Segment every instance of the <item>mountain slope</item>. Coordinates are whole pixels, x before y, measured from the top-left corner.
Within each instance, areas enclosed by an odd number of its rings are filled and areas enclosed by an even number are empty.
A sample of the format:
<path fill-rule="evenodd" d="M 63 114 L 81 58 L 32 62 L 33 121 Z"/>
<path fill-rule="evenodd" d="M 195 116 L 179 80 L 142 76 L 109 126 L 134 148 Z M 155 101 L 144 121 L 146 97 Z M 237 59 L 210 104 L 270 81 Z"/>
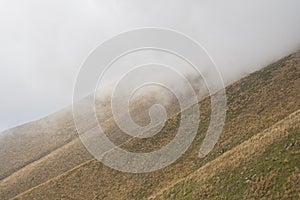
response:
<path fill-rule="evenodd" d="M 279 122 L 262 132 L 256 135 L 210 162 L 205 165 L 184 179 L 181 180 L 172 186 L 152 196 L 151 199 L 202 199 L 206 198 L 223 199 L 245 199 L 266 197 L 270 199 L 299 199 L 300 197 L 300 110 L 298 110 Z"/>
<path fill-rule="evenodd" d="M 59 140 L 59 146 L 48 140 L 51 148 L 41 148 L 48 154 L 41 156 L 36 149 L 33 155 L 24 154 L 18 146 L 21 143 L 6 143 L 7 139 L 1 140 L 9 149 L 13 149 L 27 160 L 15 158 L 13 154 L 5 154 L 5 150 L 1 149 L 0 156 L 7 160 L 11 158 L 18 162 L 17 167 L 9 163 L 1 173 L 6 175 L 0 181 L 0 199 L 11 199 L 17 195 L 16 199 L 140 199 L 158 195 L 162 188 L 172 188 L 174 184 L 186 179 L 187 176 L 220 159 L 222 155 L 231 152 L 245 142 L 251 142 L 252 138 L 281 121 L 285 121 L 288 116 L 300 109 L 300 52 L 287 56 L 287 57 L 259 71 L 254 73 L 227 87 L 228 109 L 225 127 L 218 143 L 212 152 L 204 159 L 198 159 L 198 151 L 209 122 L 210 104 L 210 99 L 206 98 L 199 103 L 201 110 L 201 121 L 197 136 L 191 147 L 177 162 L 159 171 L 145 174 L 138 174 L 122 173 L 107 167 L 92 158 L 74 135 L 70 116 L 65 117 L 65 122 L 69 126 L 60 126 L 59 133 L 67 135 L 70 140 Z M 164 145 L 173 137 L 178 125 L 180 113 L 169 119 L 166 126 L 158 136 L 148 140 L 134 139 L 122 147 L 134 151 L 149 151 Z M 123 134 L 116 128 L 114 123 L 110 122 L 107 126 L 108 131 L 112 133 Z M 15 137 L 22 136 L 22 131 L 28 131 L 24 128 L 21 132 L 14 132 Z M 46 136 L 40 136 L 36 136 L 40 141 L 44 141 Z M 27 140 L 26 148 L 30 149 L 32 144 Z M 165 195 L 170 197 L 169 190 L 165 190 Z M 31 131 L 35 131 L 35 125 L 31 124 Z M 8 169 L 15 169 L 10 173 L 6 173 Z M 285 139 L 280 137 L 279 142 Z M 178 188 L 178 193 L 182 192 Z"/>
<path fill-rule="evenodd" d="M 10 175 L 16 171 L 29 164 L 41 158 L 64 145 L 69 142 L 77 136 L 75 127 L 72 118 L 70 110 L 64 110 L 54 114 L 41 120 L 40 120 L 23 125 L 1 133 L 2 137 L 0 141 L 0 160 L 1 158 L 0 167 L 0 180 Z"/>

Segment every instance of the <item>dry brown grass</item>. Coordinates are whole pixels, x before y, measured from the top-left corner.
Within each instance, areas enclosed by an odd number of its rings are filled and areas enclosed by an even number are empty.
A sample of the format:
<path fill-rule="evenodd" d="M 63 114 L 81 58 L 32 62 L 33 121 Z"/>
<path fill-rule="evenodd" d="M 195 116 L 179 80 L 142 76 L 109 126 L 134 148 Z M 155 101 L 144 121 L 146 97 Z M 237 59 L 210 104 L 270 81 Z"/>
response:
<path fill-rule="evenodd" d="M 183 194 L 179 199 L 187 199 L 186 192 L 185 194 L 186 185 L 192 185 L 193 189 L 193 197 L 205 198 L 209 197 L 209 193 L 213 192 L 215 186 L 210 188 L 208 183 L 212 178 L 226 172 L 231 171 L 238 167 L 245 166 L 256 161 L 259 156 L 271 145 L 286 138 L 289 134 L 288 130 L 292 128 L 295 129 L 300 130 L 300 109 L 266 130 L 252 137 L 248 140 L 237 146 L 231 150 L 226 152 L 214 160 L 208 163 L 184 179 L 180 180 L 172 185 L 149 198 L 152 199 L 163 199 L 170 198 L 173 193 L 178 193 L 181 189 Z M 264 185 L 272 183 L 272 179 L 277 175 L 273 173 L 272 177 L 262 178 L 257 182 L 263 182 Z M 260 188 L 256 188 L 253 186 L 247 196 L 253 192 L 258 192 L 262 190 L 261 192 L 267 192 L 268 186 Z M 290 179 L 299 182 L 300 179 L 296 179 L 300 176 L 298 169 Z"/>
<path fill-rule="evenodd" d="M 156 172 L 144 174 L 136 174 L 122 173 L 107 167 L 95 160 L 86 161 L 89 157 L 78 141 L 66 145 L 66 141 L 58 144 L 63 148 L 54 151 L 45 157 L 37 156 L 40 148 L 33 148 L 32 154 L 23 153 L 24 149 L 16 149 L 20 154 L 33 162 L 23 167 L 24 161 L 18 157 L 14 158 L 14 154 L 8 154 L 18 162 L 18 167 L 13 167 L 14 171 L 5 179 L 0 181 L 1 199 L 7 199 L 19 194 L 16 199 L 142 199 L 158 193 L 171 183 L 175 183 L 209 163 L 220 156 L 224 150 L 229 152 L 233 148 L 244 142 L 288 116 L 292 113 L 300 109 L 299 94 L 300 60 L 293 55 L 288 57 L 227 87 L 228 109 L 226 124 L 220 140 L 211 154 L 204 159 L 198 159 L 198 151 L 209 121 L 210 104 L 209 97 L 200 102 L 201 114 L 201 122 L 196 139 L 185 155 L 172 165 Z M 133 151 L 137 150 L 146 151 L 153 148 L 157 143 L 161 144 L 170 140 L 176 130 L 178 116 L 174 116 L 168 122 L 162 133 L 152 140 L 134 140 L 125 147 Z M 106 126 L 108 132 L 122 134 L 115 126 L 112 119 Z M 62 135 L 71 135 L 65 128 L 73 126 L 61 124 L 60 131 Z M 8 149 L 12 149 L 22 143 L 10 143 Z M 10 169 L 14 164 L 8 163 L 5 168 Z M 49 146 L 53 146 L 53 140 L 49 140 Z M 44 137 L 39 136 L 40 141 L 43 141 Z M 52 149 L 45 146 L 41 149 Z M 291 181 L 296 178 L 292 175 Z M 35 126 L 31 125 L 33 132 Z M 26 144 L 29 150 L 30 144 Z M 214 188 L 208 184 L 207 187 Z M 229 161 L 233 163 L 238 161 Z"/>
<path fill-rule="evenodd" d="M 4 132 L 0 142 L 1 149 L 0 150 L 0 180 L 10 175 L 16 171 L 33 162 L 41 158 L 64 145 L 69 142 L 73 140 L 77 135 L 75 127 L 72 121 L 71 114 L 69 110 L 64 110 L 54 114 L 46 118 L 20 126 Z"/>

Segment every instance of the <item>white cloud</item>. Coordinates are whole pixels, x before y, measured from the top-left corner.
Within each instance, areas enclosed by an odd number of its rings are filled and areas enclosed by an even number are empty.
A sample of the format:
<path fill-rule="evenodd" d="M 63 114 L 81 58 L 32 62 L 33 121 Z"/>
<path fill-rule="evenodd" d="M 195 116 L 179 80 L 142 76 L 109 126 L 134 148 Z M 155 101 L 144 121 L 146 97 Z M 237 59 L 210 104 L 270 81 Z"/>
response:
<path fill-rule="evenodd" d="M 244 74 L 257 69 L 300 47 L 300 15 L 299 10 L 300 4 L 299 0 L 255 0 L 251 1 L 241 0 L 216 1 L 210 0 L 198 1 L 194 0 L 180 1 L 171 0 L 165 1 L 158 0 L 148 1 L 132 0 L 128 1 L 60 0 L 50 0 L 46 1 L 30 0 L 26 1 L 18 0 L 1 0 L 0 5 L 0 88 L 1 95 L 0 104 L 0 131 L 22 123 L 45 116 L 71 103 L 72 89 L 80 65 L 90 51 L 103 41 L 120 32 L 139 27 L 152 26 L 172 28 L 178 30 L 191 36 L 204 45 L 219 67 L 226 81 L 232 81 Z"/>

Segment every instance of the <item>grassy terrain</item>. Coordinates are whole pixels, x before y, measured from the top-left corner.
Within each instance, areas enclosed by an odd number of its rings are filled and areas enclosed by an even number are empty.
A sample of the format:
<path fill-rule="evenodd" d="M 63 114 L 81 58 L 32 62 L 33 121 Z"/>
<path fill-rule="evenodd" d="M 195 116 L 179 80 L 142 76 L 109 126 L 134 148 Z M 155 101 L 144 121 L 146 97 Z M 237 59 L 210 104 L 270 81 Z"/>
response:
<path fill-rule="evenodd" d="M 156 199 L 252 199 L 250 198 L 259 199 L 265 198 L 270 199 L 299 199 L 300 191 L 300 156 L 300 110 L 288 117 L 263 132 L 256 135 L 202 167 L 198 170 L 166 190 L 162 191 L 151 198 Z"/>
<path fill-rule="evenodd" d="M 201 197 L 222 198 L 241 198 L 245 195 L 249 197 L 254 194 L 258 197 L 266 196 L 268 192 L 275 197 L 280 194 L 293 195 L 297 189 L 296 185 L 299 181 L 299 172 L 294 166 L 300 165 L 297 162 L 299 142 L 289 148 L 287 152 L 278 153 L 281 147 L 299 140 L 299 130 L 296 126 L 298 117 L 295 113 L 300 109 L 300 63 L 299 52 L 285 58 L 228 86 L 226 89 L 228 104 L 226 123 L 220 139 L 212 152 L 203 159 L 197 158 L 200 146 L 209 123 L 210 105 L 210 99 L 207 98 L 200 102 L 201 121 L 199 125 L 198 134 L 191 146 L 185 154 L 173 164 L 159 171 L 145 174 L 138 174 L 122 173 L 107 167 L 91 157 L 74 134 L 74 126 L 70 115 L 66 115 L 57 128 L 58 137 L 54 140 L 50 140 L 55 132 L 47 130 L 47 123 L 44 131 L 39 131 L 35 124 L 31 124 L 31 131 L 40 133 L 34 137 L 36 141 L 48 141 L 45 146 L 40 144 L 36 147 L 27 140 L 26 148 L 30 150 L 26 152 L 19 145 L 24 143 L 6 143 L 7 148 L 11 151 L 15 151 L 20 156 L 15 158 L 13 153 L 6 154 L 1 148 L 0 157 L 9 161 L 11 157 L 15 162 L 2 163 L 3 169 L 0 174 L 4 174 L 0 180 L 0 199 L 71 199 L 127 199 L 168 198 L 196 199 Z M 178 126 L 180 113 L 170 118 L 161 132 L 151 139 L 140 139 L 134 138 L 121 147 L 132 151 L 140 151 L 145 152 L 160 148 L 173 138 Z M 120 142 L 129 139 L 125 136 L 119 137 L 123 134 L 116 126 L 114 120 L 110 119 L 105 124 L 106 130 Z M 25 128 L 13 133 L 16 137 L 20 137 L 29 131 Z M 212 173 L 213 166 L 219 166 L 215 163 L 221 163 L 227 167 L 222 170 L 216 170 Z M 246 163 L 235 164 L 247 154 L 247 147 L 250 152 Z M 281 170 L 287 168 L 290 172 L 279 177 L 275 176 Z M 265 146 L 260 145 L 261 137 L 267 138 Z M 278 131 L 280 124 L 284 124 L 282 131 Z M 70 139 L 60 141 L 60 137 Z M 201 176 L 209 176 L 204 181 Z M 268 168 L 274 164 L 279 167 Z M 277 158 L 278 162 L 273 162 L 273 158 Z M 138 109 L 136 114 L 141 114 Z M 140 115 L 137 120 L 144 116 Z M 228 157 L 233 159 L 223 159 Z M 6 172 L 13 169 L 10 173 Z"/>

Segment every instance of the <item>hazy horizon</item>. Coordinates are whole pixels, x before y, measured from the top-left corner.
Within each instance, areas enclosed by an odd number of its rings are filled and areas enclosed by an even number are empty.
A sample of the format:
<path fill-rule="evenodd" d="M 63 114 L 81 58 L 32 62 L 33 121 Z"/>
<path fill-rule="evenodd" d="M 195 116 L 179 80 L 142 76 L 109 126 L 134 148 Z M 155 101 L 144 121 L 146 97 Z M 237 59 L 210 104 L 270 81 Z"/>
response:
<path fill-rule="evenodd" d="M 11 1 L 5 0 L 0 2 L 0 24 L 2 28 L 0 35 L 1 45 L 0 49 L 1 53 L 0 65 L 1 69 L 0 78 L 1 101 L 0 108 L 0 132 L 18 125 L 44 117 L 65 107 L 72 103 L 73 86 L 78 72 L 82 63 L 93 49 L 102 42 L 121 32 L 143 27 L 159 27 L 177 30 L 191 37 L 204 46 L 217 65 L 226 84 L 232 82 L 249 73 L 257 70 L 300 48 L 300 15 L 299 10 L 300 2 L 296 0 L 270 0 L 240 1 L 236 0 L 222 1 L 153 1 L 149 2 L 133 1 L 116 1 L 112 2 L 102 1 L 74 1 L 70 0 L 60 1 L 30 1 L 24 2 L 20 0 Z"/>

